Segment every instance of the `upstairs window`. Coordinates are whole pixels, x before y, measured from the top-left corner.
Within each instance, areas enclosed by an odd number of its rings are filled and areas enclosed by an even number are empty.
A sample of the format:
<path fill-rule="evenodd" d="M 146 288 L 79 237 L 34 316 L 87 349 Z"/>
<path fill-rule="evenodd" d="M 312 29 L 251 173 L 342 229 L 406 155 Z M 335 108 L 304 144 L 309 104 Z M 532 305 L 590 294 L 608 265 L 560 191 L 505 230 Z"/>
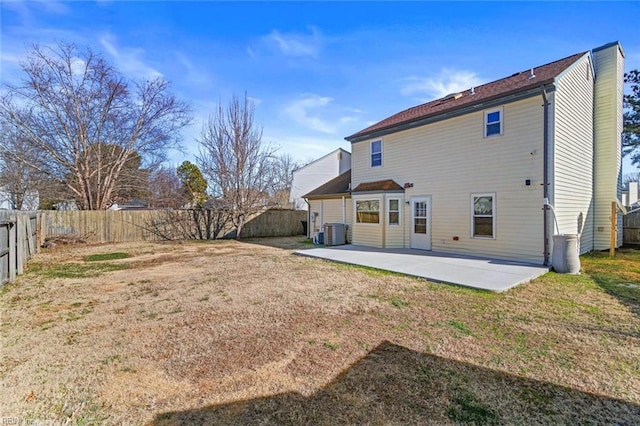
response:
<path fill-rule="evenodd" d="M 484 136 L 487 137 L 498 135 L 501 135 L 503 132 L 503 112 L 502 108 L 499 109 L 485 112 L 485 132 Z"/>
<path fill-rule="evenodd" d="M 383 141 L 380 140 L 371 142 L 370 146 L 371 156 L 371 167 L 380 167 L 382 164 L 382 142 Z"/>

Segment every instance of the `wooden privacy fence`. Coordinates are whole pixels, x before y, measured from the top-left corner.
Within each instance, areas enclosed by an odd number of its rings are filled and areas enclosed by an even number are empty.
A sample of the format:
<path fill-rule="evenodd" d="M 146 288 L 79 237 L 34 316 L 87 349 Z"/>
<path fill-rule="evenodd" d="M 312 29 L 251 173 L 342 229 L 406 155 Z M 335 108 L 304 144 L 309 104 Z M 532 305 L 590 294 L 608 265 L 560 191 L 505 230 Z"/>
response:
<path fill-rule="evenodd" d="M 0 214 L 0 286 L 15 279 L 17 275 L 22 274 L 27 261 L 37 252 L 39 245 L 39 240 L 38 235 L 39 229 L 39 219 L 40 215 L 36 212 L 25 212 L 3 211 Z"/>
<path fill-rule="evenodd" d="M 167 212 L 154 210 L 130 211 L 108 211 L 42 211 L 42 237 L 43 241 L 48 238 L 71 236 L 95 243 L 131 242 L 140 241 L 155 241 L 165 239 L 152 229 L 151 222 L 167 220 Z M 242 233 L 242 238 L 288 236 L 301 235 L 303 231 L 302 220 L 306 220 L 306 211 L 280 210 L 268 210 L 257 215 L 247 222 Z M 224 236 L 231 237 L 236 233 L 232 228 L 225 228 Z M 185 211 L 185 215 L 191 214 Z"/>
<path fill-rule="evenodd" d="M 631 212 L 624 216 L 623 223 L 623 244 L 640 244 L 640 210 L 636 210 Z"/>
<path fill-rule="evenodd" d="M 268 210 L 256 216 L 247 222 L 242 233 L 242 238 L 265 237 L 279 237 L 300 235 L 304 234 L 302 221 L 307 220 L 307 211 L 299 210 Z"/>

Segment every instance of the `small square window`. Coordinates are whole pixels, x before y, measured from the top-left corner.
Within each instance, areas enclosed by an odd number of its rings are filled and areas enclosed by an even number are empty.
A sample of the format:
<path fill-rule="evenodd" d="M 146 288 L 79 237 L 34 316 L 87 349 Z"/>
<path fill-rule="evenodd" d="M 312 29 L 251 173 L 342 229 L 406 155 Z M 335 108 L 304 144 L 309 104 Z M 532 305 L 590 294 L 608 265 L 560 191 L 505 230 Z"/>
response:
<path fill-rule="evenodd" d="M 485 137 L 493 136 L 502 134 L 502 109 L 492 111 L 488 112 L 485 112 Z"/>
<path fill-rule="evenodd" d="M 377 140 L 379 141 L 375 141 L 371 142 L 371 167 L 378 167 L 382 165 L 382 140 Z"/>

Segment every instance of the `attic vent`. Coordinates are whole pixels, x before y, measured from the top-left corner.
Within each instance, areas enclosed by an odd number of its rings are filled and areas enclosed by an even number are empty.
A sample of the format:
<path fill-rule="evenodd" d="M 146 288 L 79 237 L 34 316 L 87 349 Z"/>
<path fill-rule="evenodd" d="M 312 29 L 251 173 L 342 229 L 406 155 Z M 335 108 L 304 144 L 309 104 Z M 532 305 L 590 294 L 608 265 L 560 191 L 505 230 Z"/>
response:
<path fill-rule="evenodd" d="M 536 77 L 534 72 L 534 68 L 531 68 L 529 77 L 527 78 L 530 79 L 534 79 Z"/>
<path fill-rule="evenodd" d="M 462 97 L 463 96 L 462 93 L 451 93 L 442 98 L 443 100 L 454 99 L 458 99 Z"/>

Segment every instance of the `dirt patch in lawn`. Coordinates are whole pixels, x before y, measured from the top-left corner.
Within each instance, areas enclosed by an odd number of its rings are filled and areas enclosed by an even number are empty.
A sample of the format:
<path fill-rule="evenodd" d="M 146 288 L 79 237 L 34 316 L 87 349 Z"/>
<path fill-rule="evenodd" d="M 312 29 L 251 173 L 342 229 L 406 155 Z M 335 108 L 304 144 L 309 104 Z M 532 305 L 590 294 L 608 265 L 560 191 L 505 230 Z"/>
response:
<path fill-rule="evenodd" d="M 296 238 L 236 242 L 125 244 L 67 247 L 37 254 L 26 275 L 2 290 L 2 346 L 0 415 L 5 418 L 72 421 L 77 423 L 186 424 L 305 424 L 474 423 L 478 424 L 614 422 L 631 425 L 640 415 L 640 321 L 633 287 L 624 287 L 615 294 L 616 280 L 634 280 L 630 273 L 616 274 L 615 268 L 596 256 L 582 261 L 595 272 L 574 276 L 548 275 L 503 294 L 481 292 L 292 255 L 294 248 L 307 247 Z M 640 270 L 640 254 L 632 253 L 622 259 L 626 266 Z"/>

